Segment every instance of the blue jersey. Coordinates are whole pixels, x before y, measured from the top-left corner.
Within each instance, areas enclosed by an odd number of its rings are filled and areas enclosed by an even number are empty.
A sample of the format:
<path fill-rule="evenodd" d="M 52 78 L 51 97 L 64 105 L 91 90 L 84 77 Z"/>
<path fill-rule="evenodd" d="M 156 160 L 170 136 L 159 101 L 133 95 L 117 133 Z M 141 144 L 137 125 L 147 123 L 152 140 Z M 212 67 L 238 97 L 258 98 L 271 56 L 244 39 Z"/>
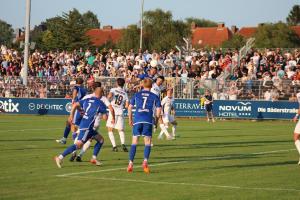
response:
<path fill-rule="evenodd" d="M 79 102 L 83 110 L 84 114 L 80 122 L 80 128 L 81 130 L 86 129 L 91 129 L 94 127 L 94 123 L 96 118 L 99 113 L 103 114 L 107 113 L 107 108 L 105 104 L 98 98 L 93 96 L 90 97 L 79 101 Z"/>
<path fill-rule="evenodd" d="M 153 124 L 153 115 L 154 107 L 159 108 L 161 107 L 161 103 L 159 97 L 150 91 L 142 90 L 134 95 L 131 100 L 130 103 L 131 105 L 136 107 L 136 110 L 134 114 L 134 120 L 133 124 L 136 125 L 134 124 L 144 123 Z"/>
<path fill-rule="evenodd" d="M 79 102 L 82 98 L 83 100 L 83 98 L 86 94 L 87 92 L 85 88 L 81 86 L 74 86 L 73 91 L 75 90 L 77 91 L 77 95 L 74 100 L 74 102 Z"/>

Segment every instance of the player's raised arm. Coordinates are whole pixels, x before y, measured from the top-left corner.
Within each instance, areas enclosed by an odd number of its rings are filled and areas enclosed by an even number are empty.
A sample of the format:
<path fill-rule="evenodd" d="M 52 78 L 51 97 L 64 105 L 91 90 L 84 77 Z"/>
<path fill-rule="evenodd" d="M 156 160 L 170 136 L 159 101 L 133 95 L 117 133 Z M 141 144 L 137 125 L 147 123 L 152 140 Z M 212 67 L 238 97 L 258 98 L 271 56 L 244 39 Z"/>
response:
<path fill-rule="evenodd" d="M 132 110 L 135 104 L 135 94 L 131 99 L 130 103 L 128 107 L 128 111 L 129 125 L 132 126 L 133 126 L 133 115 Z"/>

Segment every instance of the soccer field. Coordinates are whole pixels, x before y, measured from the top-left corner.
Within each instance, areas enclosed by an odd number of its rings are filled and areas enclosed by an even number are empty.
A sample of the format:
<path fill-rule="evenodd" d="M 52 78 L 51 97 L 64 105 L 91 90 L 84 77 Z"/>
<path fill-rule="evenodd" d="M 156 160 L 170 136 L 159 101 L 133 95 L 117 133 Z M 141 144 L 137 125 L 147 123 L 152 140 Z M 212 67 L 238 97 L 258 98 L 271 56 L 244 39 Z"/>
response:
<path fill-rule="evenodd" d="M 287 121 L 266 121 L 262 122 L 242 121 L 218 121 L 214 124 L 196 120 L 179 119 L 178 133 L 181 137 L 174 141 L 156 140 L 157 132 L 154 138 L 154 146 L 151 153 L 150 160 L 151 173 L 148 175 L 143 173 L 141 166 L 143 151 L 143 146 L 138 146 L 134 172 L 129 175 L 126 171 L 128 160 L 128 154 L 123 152 L 112 152 L 110 142 L 102 124 L 101 132 L 106 140 L 99 156 L 104 165 L 100 167 L 92 165 L 88 162 L 92 153 L 90 149 L 83 158 L 85 162 L 80 163 L 67 161 L 69 157 L 64 160 L 63 169 L 58 169 L 52 158 L 62 152 L 66 146 L 72 142 L 69 138 L 67 145 L 56 144 L 55 140 L 62 136 L 66 117 L 32 116 L 0 115 L 0 168 L 1 172 L 0 181 L 0 199 L 123 199 L 140 199 L 147 200 L 164 199 L 168 200 L 173 199 L 183 200 L 202 199 L 300 199 L 300 168 L 297 164 L 298 156 L 293 143 L 293 133 L 294 123 Z M 127 143 L 129 143 L 131 131 L 126 129 Z"/>

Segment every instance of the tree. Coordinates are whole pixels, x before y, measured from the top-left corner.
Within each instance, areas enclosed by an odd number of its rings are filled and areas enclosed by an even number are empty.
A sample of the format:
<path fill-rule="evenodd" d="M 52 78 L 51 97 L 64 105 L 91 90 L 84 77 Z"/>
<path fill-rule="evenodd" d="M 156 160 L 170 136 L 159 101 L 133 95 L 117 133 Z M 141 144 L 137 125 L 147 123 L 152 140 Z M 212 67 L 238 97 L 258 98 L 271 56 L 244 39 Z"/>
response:
<path fill-rule="evenodd" d="M 189 17 L 190 18 L 186 18 L 185 20 L 188 25 L 191 26 L 192 23 L 194 22 L 197 28 L 198 27 L 216 27 L 218 25 L 217 22 L 212 21 L 210 20 L 197 18 Z"/>
<path fill-rule="evenodd" d="M 168 50 L 172 48 L 177 44 L 181 42 L 183 37 L 187 36 L 185 34 L 190 32 L 190 28 L 179 21 L 174 21 L 172 18 L 172 13 L 169 11 L 164 11 L 160 9 L 157 9 L 153 11 L 146 11 L 144 14 L 144 44 L 143 48 L 154 50 L 153 49 L 160 51 L 163 50 Z"/>
<path fill-rule="evenodd" d="M 223 48 L 240 48 L 244 46 L 246 42 L 246 39 L 242 36 L 238 34 L 234 34 L 230 40 L 226 41 L 223 42 L 222 45 Z"/>
<path fill-rule="evenodd" d="M 259 26 L 257 31 L 255 35 L 255 46 L 261 48 L 277 48 L 275 47 L 290 48 L 299 47 L 300 45 L 300 40 L 298 35 L 292 30 L 290 28 L 287 24 L 280 22 L 279 22 L 275 24 L 266 24 Z"/>
<path fill-rule="evenodd" d="M 137 25 L 129 25 L 127 28 L 122 31 L 122 37 L 120 41 L 119 41 L 117 45 L 118 47 L 119 48 L 123 50 L 128 51 L 131 49 L 133 49 L 137 50 L 139 47 L 140 30 Z"/>
<path fill-rule="evenodd" d="M 100 28 L 100 23 L 97 17 L 93 12 L 89 11 L 88 11 L 82 15 L 83 21 L 87 29 L 91 29 Z"/>
<path fill-rule="evenodd" d="M 9 46 L 11 45 L 13 37 L 13 30 L 11 25 L 2 20 L 0 20 L 0 44 L 3 44 Z"/>
<path fill-rule="evenodd" d="M 296 25 L 300 24 L 300 5 L 294 5 L 287 18 L 286 19 L 288 24 L 291 25 Z"/>

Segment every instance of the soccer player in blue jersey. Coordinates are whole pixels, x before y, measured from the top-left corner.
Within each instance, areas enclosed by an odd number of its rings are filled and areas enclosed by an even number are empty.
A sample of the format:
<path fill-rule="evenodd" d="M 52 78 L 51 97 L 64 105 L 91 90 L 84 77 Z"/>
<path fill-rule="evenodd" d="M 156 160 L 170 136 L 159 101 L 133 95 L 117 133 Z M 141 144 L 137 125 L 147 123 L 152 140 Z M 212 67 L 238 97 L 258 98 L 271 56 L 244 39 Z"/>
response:
<path fill-rule="evenodd" d="M 66 126 L 64 132 L 64 134 L 62 138 L 58 140 L 56 140 L 57 143 L 66 144 L 66 141 L 69 134 L 72 129 L 73 135 L 73 139 L 75 139 L 77 134 L 76 132 L 79 125 L 82 117 L 79 111 L 76 111 L 74 118 L 71 123 L 68 121 L 66 122 Z M 85 88 L 83 86 L 83 79 L 81 78 L 77 78 L 76 80 L 76 84 L 73 89 L 72 96 L 72 104 L 73 104 L 81 100 L 85 96 L 87 92 Z"/>
<path fill-rule="evenodd" d="M 104 115 L 107 113 L 105 104 L 100 100 L 101 96 L 102 96 L 103 90 L 100 83 L 96 82 L 94 92 L 95 96 L 92 96 L 83 100 L 81 100 L 73 105 L 69 119 L 69 121 L 72 121 L 76 110 L 78 110 L 84 113 L 82 118 L 80 122 L 80 132 L 77 139 L 76 143 L 70 146 L 61 154 L 55 158 L 56 163 L 59 168 L 61 168 L 62 161 L 64 157 L 76 150 L 82 148 L 83 144 L 87 142 L 91 137 L 97 141 L 94 147 L 93 158 L 89 161 L 93 164 L 97 165 L 101 165 L 100 161 L 97 160 L 97 156 L 104 142 L 104 138 L 94 129 L 94 125 L 96 117 L 100 113 Z"/>
<path fill-rule="evenodd" d="M 129 154 L 129 164 L 126 172 L 133 172 L 133 163 L 139 138 L 140 136 L 144 136 L 144 143 L 145 145 L 144 150 L 144 154 L 143 169 L 145 173 L 151 173 L 148 164 L 148 160 L 150 155 L 153 125 L 153 112 L 155 112 L 157 117 L 160 117 L 161 105 L 159 97 L 150 91 L 152 86 L 152 80 L 147 78 L 143 80 L 143 90 L 135 94 L 130 101 L 130 104 L 128 108 L 129 122 L 130 125 L 133 126 L 133 132 L 132 143 L 131 148 Z M 136 110 L 134 114 L 134 120 L 132 110 L 135 105 Z M 157 108 L 154 111 L 153 107 Z"/>

